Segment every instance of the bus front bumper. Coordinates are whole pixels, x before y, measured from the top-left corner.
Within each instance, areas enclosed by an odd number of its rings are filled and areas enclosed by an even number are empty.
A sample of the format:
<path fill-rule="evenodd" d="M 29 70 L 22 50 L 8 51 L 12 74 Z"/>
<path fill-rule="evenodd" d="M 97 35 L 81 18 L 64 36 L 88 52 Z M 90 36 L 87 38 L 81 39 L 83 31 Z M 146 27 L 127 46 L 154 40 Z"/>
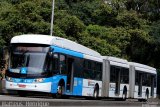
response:
<path fill-rule="evenodd" d="M 41 83 L 17 83 L 6 81 L 6 86 L 5 86 L 7 90 L 19 90 L 30 91 L 45 92 L 51 92 L 51 82 Z"/>

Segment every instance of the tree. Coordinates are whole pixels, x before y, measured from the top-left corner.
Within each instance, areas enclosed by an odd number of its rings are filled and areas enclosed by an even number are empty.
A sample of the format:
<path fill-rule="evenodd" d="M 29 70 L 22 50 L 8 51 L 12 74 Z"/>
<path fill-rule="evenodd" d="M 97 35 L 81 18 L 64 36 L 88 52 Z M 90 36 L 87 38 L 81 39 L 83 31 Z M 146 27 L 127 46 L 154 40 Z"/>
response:
<path fill-rule="evenodd" d="M 69 10 L 69 11 L 72 15 L 76 15 L 79 19 L 83 21 L 85 25 L 94 24 L 96 23 L 94 22 L 92 16 L 93 12 L 97 9 L 103 4 L 105 3 L 101 0 L 79 0 L 79 1 L 77 0 L 77 2 L 74 2 L 70 5 L 72 5 L 70 9 Z"/>
<path fill-rule="evenodd" d="M 130 35 L 127 31 L 126 29 L 120 27 L 114 28 L 111 27 L 109 28 L 104 27 L 96 25 L 90 25 L 87 27 L 85 32 L 86 32 L 92 37 L 99 38 L 105 41 L 105 42 L 113 47 L 114 47 L 118 50 L 119 50 L 117 54 L 118 55 L 115 55 L 115 52 L 114 55 L 117 56 L 127 58 L 126 54 L 126 50 L 129 44 L 130 44 L 129 40 L 130 42 Z M 107 50 L 107 47 L 106 48 Z"/>
<path fill-rule="evenodd" d="M 85 27 L 84 23 L 75 16 L 71 16 L 67 14 L 64 14 L 62 11 L 62 13 L 55 15 L 56 20 L 55 21 L 55 25 L 59 27 L 60 29 L 64 31 L 65 35 L 69 37 L 69 36 L 71 37 L 78 38 L 79 34 L 85 29 Z"/>
<path fill-rule="evenodd" d="M 127 9 L 128 10 L 132 10 L 130 9 L 137 11 L 138 13 L 142 13 L 144 16 L 144 18 L 155 21 L 159 20 L 160 12 L 159 14 L 160 8 L 160 4 L 159 0 L 127 0 L 125 4 Z"/>
<path fill-rule="evenodd" d="M 120 51 L 116 46 L 112 45 L 111 45 L 104 40 L 99 38 L 94 37 L 87 33 L 88 32 L 83 32 L 81 36 L 80 37 L 79 41 L 78 41 L 79 43 L 92 49 L 97 51 L 98 52 L 102 54 L 100 55 L 103 55 L 108 56 L 106 55 L 111 56 L 120 56 Z"/>
<path fill-rule="evenodd" d="M 101 4 L 98 9 L 95 9 L 92 14 L 92 19 L 94 23 L 99 25 L 106 26 L 111 26 L 116 27 L 117 20 L 116 19 L 117 14 L 118 15 L 117 11 L 116 11 L 110 6 L 105 4 Z"/>
<path fill-rule="evenodd" d="M 141 14 L 137 14 L 136 11 L 124 11 L 120 13 L 117 17 L 117 22 L 118 22 L 117 26 L 126 27 L 124 28 L 131 29 L 144 29 L 146 27 L 149 22 L 147 22 L 147 20 L 140 18 L 143 16 Z"/>
<path fill-rule="evenodd" d="M 160 51 L 160 21 L 156 21 L 158 22 L 153 22 L 151 26 L 150 27 L 149 34 L 150 34 L 152 38 L 154 38 L 153 44 L 154 48 L 151 49 L 153 50 L 152 57 L 152 61 L 153 59 L 152 63 L 155 67 L 159 69 L 160 68 L 159 64 L 160 66 L 160 55 L 159 57 Z"/>
<path fill-rule="evenodd" d="M 144 64 L 149 64 L 152 59 L 152 56 L 153 50 L 150 50 L 155 47 L 152 46 L 153 38 L 151 38 L 149 34 L 142 30 L 137 29 L 131 30 L 133 29 L 129 30 L 129 32 L 131 36 L 130 43 L 127 48 L 127 55 L 131 58 L 128 58 L 135 62 L 138 62 Z"/>

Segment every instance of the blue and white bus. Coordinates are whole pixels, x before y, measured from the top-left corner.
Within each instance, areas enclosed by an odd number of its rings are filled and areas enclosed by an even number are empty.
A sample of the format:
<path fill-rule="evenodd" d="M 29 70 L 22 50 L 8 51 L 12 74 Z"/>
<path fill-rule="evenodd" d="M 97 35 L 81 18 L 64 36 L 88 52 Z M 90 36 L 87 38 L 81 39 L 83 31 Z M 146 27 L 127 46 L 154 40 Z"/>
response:
<path fill-rule="evenodd" d="M 33 91 L 50 93 L 54 95 L 62 96 L 62 95 L 85 96 L 95 96 L 93 97 L 101 96 L 102 80 L 101 82 L 102 76 L 102 60 L 101 55 L 97 52 L 90 49 L 74 42 L 63 38 L 51 36 L 41 35 L 31 35 L 27 34 L 29 35 L 24 35 L 16 36 L 11 39 L 10 55 L 9 64 L 9 68 L 6 74 L 6 90 L 16 90 L 20 96 L 25 96 L 28 91 Z"/>
<path fill-rule="evenodd" d="M 69 40 L 62 38 L 53 36 L 29 34 L 25 35 L 16 36 L 11 39 L 9 66 L 9 68 L 6 73 L 6 90 L 12 90 L 17 91 L 20 96 L 25 96 L 29 91 L 36 92 L 43 92 L 51 94 L 54 96 L 61 97 L 64 95 L 73 96 L 78 96 L 98 98 L 117 98 L 121 99 L 126 100 L 126 98 L 135 98 L 141 100 L 148 98 L 156 98 L 156 69 L 151 67 L 133 62 L 128 62 L 127 60 L 109 56 L 102 56 L 97 52 L 79 44 Z"/>

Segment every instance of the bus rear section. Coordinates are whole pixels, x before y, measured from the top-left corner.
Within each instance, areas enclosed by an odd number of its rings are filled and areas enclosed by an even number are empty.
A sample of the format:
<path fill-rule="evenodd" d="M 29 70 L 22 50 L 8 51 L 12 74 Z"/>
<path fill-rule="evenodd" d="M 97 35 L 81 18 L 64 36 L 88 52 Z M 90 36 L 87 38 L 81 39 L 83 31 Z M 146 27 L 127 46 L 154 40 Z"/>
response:
<path fill-rule="evenodd" d="M 145 65 L 133 62 L 128 63 L 130 64 L 130 73 L 131 71 L 130 78 L 130 94 L 131 98 L 135 98 L 141 100 L 139 101 L 143 100 L 147 100 L 149 98 L 156 98 L 156 93 L 157 89 L 156 86 L 157 82 L 156 84 L 157 73 L 155 68 Z"/>
<path fill-rule="evenodd" d="M 103 56 L 103 70 L 102 87 L 102 97 L 116 98 L 124 100 L 129 97 L 129 65 L 127 60 L 122 59 L 114 57 L 105 56 L 104 58 Z"/>

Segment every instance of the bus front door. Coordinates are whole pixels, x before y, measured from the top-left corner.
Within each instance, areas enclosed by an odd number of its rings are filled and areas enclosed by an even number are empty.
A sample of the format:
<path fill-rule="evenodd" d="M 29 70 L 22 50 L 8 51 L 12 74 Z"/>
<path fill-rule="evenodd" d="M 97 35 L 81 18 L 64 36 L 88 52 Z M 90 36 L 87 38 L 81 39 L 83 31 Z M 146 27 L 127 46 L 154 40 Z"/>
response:
<path fill-rule="evenodd" d="M 74 66 L 74 59 L 70 58 L 69 57 L 67 61 L 68 67 L 67 72 L 68 70 L 67 77 L 66 90 L 68 92 L 72 92 L 73 90 L 74 76 L 73 78 Z"/>

